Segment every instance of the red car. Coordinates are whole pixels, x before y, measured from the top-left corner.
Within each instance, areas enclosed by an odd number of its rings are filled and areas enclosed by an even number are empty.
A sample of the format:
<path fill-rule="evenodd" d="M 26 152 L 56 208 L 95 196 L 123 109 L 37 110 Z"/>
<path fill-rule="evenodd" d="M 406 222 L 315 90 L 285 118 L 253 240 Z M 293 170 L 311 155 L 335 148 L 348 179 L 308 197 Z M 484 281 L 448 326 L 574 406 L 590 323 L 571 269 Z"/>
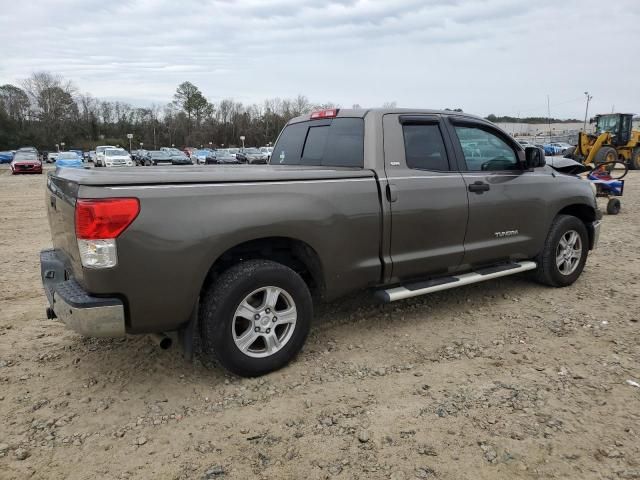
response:
<path fill-rule="evenodd" d="M 10 165 L 13 174 L 24 173 L 35 173 L 42 174 L 43 170 L 42 163 L 38 157 L 37 153 L 17 151 Z"/>

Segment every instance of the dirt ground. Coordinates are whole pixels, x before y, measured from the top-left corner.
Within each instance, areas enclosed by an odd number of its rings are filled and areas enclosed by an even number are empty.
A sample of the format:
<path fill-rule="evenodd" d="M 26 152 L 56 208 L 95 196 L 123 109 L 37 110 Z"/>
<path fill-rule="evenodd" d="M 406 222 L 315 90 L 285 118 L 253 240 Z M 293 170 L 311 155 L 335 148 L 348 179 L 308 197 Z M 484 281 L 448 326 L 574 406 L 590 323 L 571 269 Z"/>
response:
<path fill-rule="evenodd" d="M 12 176 L 3 168 L 0 181 L 0 479 L 80 479 L 250 479 L 511 479 L 515 478 L 640 479 L 640 386 L 626 381 L 640 382 L 640 172 L 630 173 L 620 215 L 605 216 L 600 248 L 591 256 L 581 280 L 567 289 L 551 289 L 530 282 L 527 277 L 510 277 L 384 306 L 362 297 L 318 307 L 316 324 L 301 356 L 286 369 L 259 379 L 242 379 L 182 359 L 179 349 L 162 351 L 147 337 L 106 340 L 84 339 L 45 317 L 46 301 L 40 283 L 38 251 L 51 245 L 44 205 L 45 176 Z"/>

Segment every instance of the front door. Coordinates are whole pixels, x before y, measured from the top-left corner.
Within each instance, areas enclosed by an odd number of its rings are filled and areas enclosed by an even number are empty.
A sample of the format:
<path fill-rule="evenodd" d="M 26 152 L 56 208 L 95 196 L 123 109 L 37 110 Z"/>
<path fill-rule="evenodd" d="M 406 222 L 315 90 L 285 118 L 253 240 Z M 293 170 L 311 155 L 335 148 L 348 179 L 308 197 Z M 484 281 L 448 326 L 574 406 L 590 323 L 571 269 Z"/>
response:
<path fill-rule="evenodd" d="M 468 203 L 465 184 L 461 174 L 454 167 L 452 145 L 439 115 L 410 115 L 388 114 L 383 117 L 386 182 L 383 201 L 389 202 L 391 213 L 391 230 L 390 255 L 392 263 L 391 273 L 386 280 L 392 282 L 446 272 L 459 265 L 464 255 L 463 244 L 467 221 Z"/>
<path fill-rule="evenodd" d="M 526 170 L 524 164 L 524 152 L 511 137 L 487 122 L 454 118 L 447 122 L 464 180 L 469 203 L 469 219 L 464 245 L 465 249 L 464 264 L 474 266 L 505 260 L 515 260 L 535 257 L 541 247 L 540 242 L 546 235 L 546 213 L 548 208 L 541 187 L 549 183 L 550 174 L 542 170 Z"/>

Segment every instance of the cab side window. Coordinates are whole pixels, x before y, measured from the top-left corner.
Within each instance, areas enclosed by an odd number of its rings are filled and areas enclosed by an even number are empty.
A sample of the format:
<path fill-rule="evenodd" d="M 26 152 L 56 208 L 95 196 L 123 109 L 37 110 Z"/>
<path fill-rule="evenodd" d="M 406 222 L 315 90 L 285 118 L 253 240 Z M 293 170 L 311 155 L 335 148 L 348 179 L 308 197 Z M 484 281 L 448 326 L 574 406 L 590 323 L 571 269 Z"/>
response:
<path fill-rule="evenodd" d="M 449 171 L 449 165 L 445 147 L 438 124 L 405 124 L 403 127 L 406 161 L 407 167 L 413 169 L 440 171 Z"/>
<path fill-rule="evenodd" d="M 465 160 L 468 171 L 492 171 L 515 170 L 520 168 L 517 155 L 513 148 L 498 136 L 481 128 L 465 126 L 455 126 L 455 130 L 459 140 Z"/>

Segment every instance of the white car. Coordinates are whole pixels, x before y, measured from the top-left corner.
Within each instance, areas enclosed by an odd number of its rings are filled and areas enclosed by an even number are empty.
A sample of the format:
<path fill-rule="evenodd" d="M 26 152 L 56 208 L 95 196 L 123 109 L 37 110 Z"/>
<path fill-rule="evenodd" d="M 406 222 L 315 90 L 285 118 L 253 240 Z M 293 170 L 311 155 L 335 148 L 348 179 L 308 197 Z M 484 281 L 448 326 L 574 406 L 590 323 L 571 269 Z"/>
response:
<path fill-rule="evenodd" d="M 108 148 L 103 151 L 102 161 L 105 167 L 134 166 L 134 162 L 129 154 L 126 150 L 119 148 Z"/>
<path fill-rule="evenodd" d="M 56 161 L 59 154 L 59 152 L 50 152 L 47 154 L 46 163 L 53 163 Z"/>
<path fill-rule="evenodd" d="M 268 161 L 271 157 L 273 151 L 273 147 L 269 147 L 266 146 L 259 148 L 260 152 L 261 152 L 267 155 L 267 159 Z"/>
<path fill-rule="evenodd" d="M 118 147 L 109 145 L 105 145 L 103 146 L 97 146 L 95 152 L 96 152 L 95 165 L 96 166 L 105 166 L 104 159 L 104 153 L 106 149 L 115 149 Z"/>

